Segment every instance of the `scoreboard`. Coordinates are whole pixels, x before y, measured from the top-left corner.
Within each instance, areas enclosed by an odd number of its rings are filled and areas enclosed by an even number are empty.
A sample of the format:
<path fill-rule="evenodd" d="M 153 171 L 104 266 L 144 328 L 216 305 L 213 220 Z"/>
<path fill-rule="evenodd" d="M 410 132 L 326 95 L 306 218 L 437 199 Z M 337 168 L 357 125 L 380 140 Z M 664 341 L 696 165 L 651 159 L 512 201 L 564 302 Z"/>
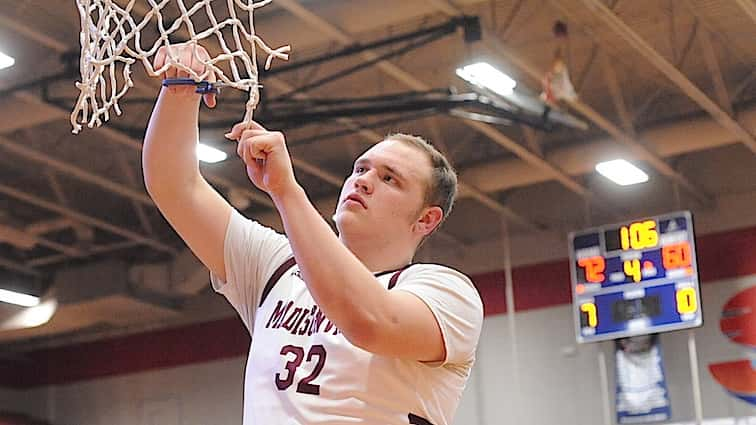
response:
<path fill-rule="evenodd" d="M 695 327 L 702 325 L 702 316 L 692 217 L 687 210 L 618 224 L 602 226 L 569 234 L 569 242 L 574 318 L 578 342 L 591 342 Z"/>

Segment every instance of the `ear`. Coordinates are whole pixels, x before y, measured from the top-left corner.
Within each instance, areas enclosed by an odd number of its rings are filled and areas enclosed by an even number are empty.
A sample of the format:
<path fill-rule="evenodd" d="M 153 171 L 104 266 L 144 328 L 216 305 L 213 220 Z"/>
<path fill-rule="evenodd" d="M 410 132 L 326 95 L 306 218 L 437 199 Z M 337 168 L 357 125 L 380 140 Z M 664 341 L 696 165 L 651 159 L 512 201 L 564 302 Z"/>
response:
<path fill-rule="evenodd" d="M 443 219 L 443 210 L 437 206 L 425 207 L 420 216 L 413 226 L 414 230 L 424 236 L 431 234 L 439 225 Z"/>

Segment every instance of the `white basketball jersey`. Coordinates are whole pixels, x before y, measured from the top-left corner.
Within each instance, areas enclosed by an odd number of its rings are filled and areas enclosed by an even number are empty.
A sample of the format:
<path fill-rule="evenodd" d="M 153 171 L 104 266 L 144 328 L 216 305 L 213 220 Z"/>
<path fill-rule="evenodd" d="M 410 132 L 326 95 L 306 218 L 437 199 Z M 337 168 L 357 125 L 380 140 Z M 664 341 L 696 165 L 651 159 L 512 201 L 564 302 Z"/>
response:
<path fill-rule="evenodd" d="M 458 271 L 434 264 L 414 264 L 402 270 L 377 273 L 377 282 L 390 290 L 404 290 L 414 293 L 429 306 L 441 327 L 447 354 L 445 360 L 434 364 L 376 355 L 352 345 L 315 304 L 299 272 L 286 237 L 233 212 L 225 241 L 226 283 L 212 275 L 213 287 L 227 298 L 237 311 L 251 333 L 252 341 L 245 372 L 244 425 L 307 424 L 450 424 L 472 367 L 483 315 L 480 297 L 469 279 Z"/>

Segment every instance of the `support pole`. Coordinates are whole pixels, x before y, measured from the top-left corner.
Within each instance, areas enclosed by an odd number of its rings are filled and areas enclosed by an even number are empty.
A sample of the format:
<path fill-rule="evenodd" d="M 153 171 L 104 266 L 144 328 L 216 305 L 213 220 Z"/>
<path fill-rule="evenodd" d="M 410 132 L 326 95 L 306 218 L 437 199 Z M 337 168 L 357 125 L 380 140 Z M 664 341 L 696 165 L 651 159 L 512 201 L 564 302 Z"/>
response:
<path fill-rule="evenodd" d="M 601 346 L 597 344 L 599 369 L 601 384 L 602 402 L 604 422 L 605 425 L 612 425 L 611 408 L 607 369 L 605 353 Z"/>
<path fill-rule="evenodd" d="M 695 334 L 694 329 L 688 329 L 688 347 L 691 371 L 691 375 L 693 396 L 696 425 L 701 425 L 703 421 L 702 402 L 700 383 L 698 361 Z"/>
<path fill-rule="evenodd" d="M 514 388 L 521 388 L 520 382 L 518 348 L 516 325 L 514 296 L 512 275 L 511 252 L 511 243 L 509 235 L 508 224 L 504 217 L 501 221 L 502 231 L 503 252 L 504 254 L 505 292 L 507 311 L 507 318 L 510 337 L 510 343 L 512 360 L 511 363 L 513 370 L 513 378 Z M 514 411 L 514 423 L 522 423 L 521 418 L 522 412 L 516 405 Z M 519 397 L 519 393 L 515 394 Z"/>

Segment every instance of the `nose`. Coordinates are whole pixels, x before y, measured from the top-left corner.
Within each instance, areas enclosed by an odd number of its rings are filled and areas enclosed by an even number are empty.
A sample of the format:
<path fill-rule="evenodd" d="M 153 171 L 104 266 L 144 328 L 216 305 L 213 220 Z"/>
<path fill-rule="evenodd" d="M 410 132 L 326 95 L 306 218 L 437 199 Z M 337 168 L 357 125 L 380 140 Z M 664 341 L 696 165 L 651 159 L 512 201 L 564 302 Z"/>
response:
<path fill-rule="evenodd" d="M 371 177 L 374 171 L 370 170 L 356 177 L 354 181 L 354 187 L 360 192 L 367 194 L 371 194 L 373 190 L 373 185 L 371 181 L 372 177 Z"/>

